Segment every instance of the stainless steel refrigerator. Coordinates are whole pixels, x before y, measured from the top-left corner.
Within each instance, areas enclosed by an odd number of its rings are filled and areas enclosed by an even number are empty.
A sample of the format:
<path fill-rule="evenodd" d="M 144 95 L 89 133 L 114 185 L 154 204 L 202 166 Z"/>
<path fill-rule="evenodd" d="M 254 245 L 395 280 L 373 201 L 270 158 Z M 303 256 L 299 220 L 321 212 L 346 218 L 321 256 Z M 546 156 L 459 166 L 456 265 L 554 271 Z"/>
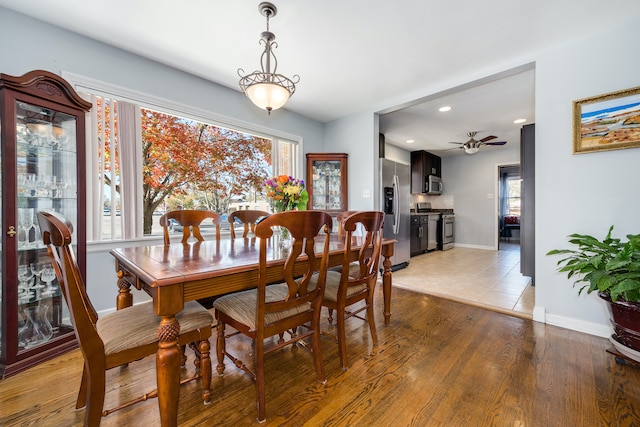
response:
<path fill-rule="evenodd" d="M 381 209 L 385 212 L 384 237 L 397 240 L 392 259 L 392 271 L 405 267 L 409 264 L 410 254 L 410 202 L 411 198 L 410 185 L 410 166 L 386 159 L 380 159 L 381 195 Z"/>

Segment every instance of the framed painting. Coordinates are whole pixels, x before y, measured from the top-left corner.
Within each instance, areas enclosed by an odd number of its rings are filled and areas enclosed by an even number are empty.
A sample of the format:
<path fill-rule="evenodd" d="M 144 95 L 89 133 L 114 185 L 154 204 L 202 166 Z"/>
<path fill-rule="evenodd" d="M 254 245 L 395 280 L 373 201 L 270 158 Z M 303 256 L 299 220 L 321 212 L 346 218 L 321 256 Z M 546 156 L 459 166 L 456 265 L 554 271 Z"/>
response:
<path fill-rule="evenodd" d="M 600 151 L 623 149 L 640 147 L 640 87 L 633 88 L 579 100 L 573 102 L 573 154 Z"/>

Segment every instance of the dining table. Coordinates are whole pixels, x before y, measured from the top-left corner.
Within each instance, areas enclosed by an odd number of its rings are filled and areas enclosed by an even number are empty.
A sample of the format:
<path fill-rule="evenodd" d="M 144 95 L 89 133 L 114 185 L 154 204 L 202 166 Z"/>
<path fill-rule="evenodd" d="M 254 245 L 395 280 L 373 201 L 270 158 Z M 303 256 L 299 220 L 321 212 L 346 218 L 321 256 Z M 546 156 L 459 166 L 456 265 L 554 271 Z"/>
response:
<path fill-rule="evenodd" d="M 184 302 L 218 296 L 255 287 L 258 279 L 259 257 L 259 240 L 253 236 L 248 238 L 224 239 L 180 243 L 117 248 L 110 251 L 115 260 L 118 291 L 116 298 L 116 306 L 118 310 L 133 304 L 132 287 L 145 292 L 152 298 L 154 313 L 161 318 L 157 332 L 159 340 L 156 356 L 156 368 L 158 399 L 162 427 L 177 426 L 179 397 L 181 350 L 178 344 L 179 323 L 175 316 L 184 308 Z M 382 278 L 385 325 L 390 323 L 391 287 L 392 283 L 391 264 L 395 240 L 385 238 L 382 243 Z M 268 244 L 267 267 L 268 283 L 275 283 L 282 279 L 280 271 L 289 249 L 280 244 L 275 234 Z M 345 246 L 343 238 L 332 233 L 329 254 L 329 268 L 342 265 Z M 353 260 L 357 259 L 357 252 L 362 243 L 359 237 L 353 237 L 352 248 Z M 324 246 L 318 239 L 316 251 L 321 252 Z"/>

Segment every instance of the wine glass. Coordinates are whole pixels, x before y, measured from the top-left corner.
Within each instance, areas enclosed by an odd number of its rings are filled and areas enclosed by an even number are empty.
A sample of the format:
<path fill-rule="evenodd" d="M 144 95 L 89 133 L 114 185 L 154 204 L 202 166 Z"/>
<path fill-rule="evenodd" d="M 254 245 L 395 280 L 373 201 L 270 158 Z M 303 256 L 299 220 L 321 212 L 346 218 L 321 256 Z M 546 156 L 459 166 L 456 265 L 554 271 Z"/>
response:
<path fill-rule="evenodd" d="M 42 282 L 41 276 L 43 271 L 46 264 L 40 263 L 31 263 L 30 265 L 30 269 L 36 278 L 35 277 L 33 288 L 37 290 L 41 289 L 45 287 L 41 282 Z"/>
<path fill-rule="evenodd" d="M 34 208 L 18 208 L 19 244 L 22 243 L 23 247 L 28 247 L 31 245 L 30 236 L 30 231 L 33 226 L 34 212 Z M 20 233 L 21 228 L 24 234 Z"/>
<path fill-rule="evenodd" d="M 46 288 L 42 291 L 42 295 L 50 296 L 55 294 L 57 287 L 51 283 L 56 278 L 56 274 L 54 269 L 52 265 L 46 263 L 43 267 L 40 279 L 45 282 Z"/>
<path fill-rule="evenodd" d="M 18 286 L 19 296 L 19 302 L 24 303 L 28 302 L 35 294 L 35 292 L 31 290 L 30 282 L 34 275 L 28 265 L 18 265 L 18 273 L 17 277 L 19 282 Z"/>

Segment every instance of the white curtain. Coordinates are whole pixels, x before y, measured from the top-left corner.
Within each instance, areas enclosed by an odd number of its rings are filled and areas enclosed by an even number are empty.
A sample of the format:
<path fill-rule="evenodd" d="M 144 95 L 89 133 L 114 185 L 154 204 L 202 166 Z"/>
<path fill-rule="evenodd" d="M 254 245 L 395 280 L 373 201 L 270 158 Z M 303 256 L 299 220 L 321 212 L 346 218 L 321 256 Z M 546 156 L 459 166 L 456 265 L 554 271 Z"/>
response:
<path fill-rule="evenodd" d="M 133 103 L 87 94 L 93 105 L 87 124 L 87 240 L 92 241 L 139 238 L 143 236 L 142 221 L 142 174 L 137 172 L 142 170 L 142 136 L 140 107 Z M 110 200 L 110 209 L 105 211 L 105 200 Z M 109 178 L 112 185 L 107 185 Z"/>
<path fill-rule="evenodd" d="M 118 101 L 118 134 L 120 146 L 120 193 L 122 212 L 123 239 L 130 239 L 143 237 L 143 202 L 142 169 L 142 139 L 141 112 L 139 106 L 128 102 Z"/>

